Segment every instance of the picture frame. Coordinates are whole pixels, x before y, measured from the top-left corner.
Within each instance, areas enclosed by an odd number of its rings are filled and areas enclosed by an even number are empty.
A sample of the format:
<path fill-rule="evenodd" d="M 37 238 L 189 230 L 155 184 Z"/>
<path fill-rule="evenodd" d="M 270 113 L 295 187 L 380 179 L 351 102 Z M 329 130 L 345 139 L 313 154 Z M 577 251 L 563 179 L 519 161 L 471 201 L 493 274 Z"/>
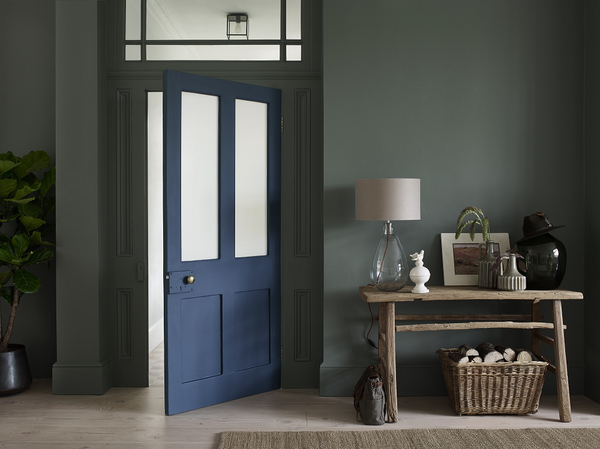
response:
<path fill-rule="evenodd" d="M 485 244 L 482 233 L 476 233 L 473 242 L 468 232 L 461 234 L 457 240 L 454 233 L 441 233 L 441 241 L 442 257 L 444 277 L 444 285 L 449 286 L 455 286 L 478 285 L 478 267 L 477 263 L 479 258 L 485 250 Z M 510 239 L 508 233 L 490 233 L 490 238 L 497 246 L 494 251 L 494 255 L 498 252 L 503 253 L 510 249 Z"/>

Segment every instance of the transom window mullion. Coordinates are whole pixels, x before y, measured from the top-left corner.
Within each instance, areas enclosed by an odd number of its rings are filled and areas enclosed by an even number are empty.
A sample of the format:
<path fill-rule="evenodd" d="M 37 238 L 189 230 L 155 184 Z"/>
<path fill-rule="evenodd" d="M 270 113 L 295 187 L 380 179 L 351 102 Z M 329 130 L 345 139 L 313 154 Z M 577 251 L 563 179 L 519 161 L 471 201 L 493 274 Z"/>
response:
<path fill-rule="evenodd" d="M 147 24 L 147 0 L 141 0 L 141 41 L 142 39 L 141 46 L 141 61 L 144 62 L 147 60 L 146 44 Z"/>

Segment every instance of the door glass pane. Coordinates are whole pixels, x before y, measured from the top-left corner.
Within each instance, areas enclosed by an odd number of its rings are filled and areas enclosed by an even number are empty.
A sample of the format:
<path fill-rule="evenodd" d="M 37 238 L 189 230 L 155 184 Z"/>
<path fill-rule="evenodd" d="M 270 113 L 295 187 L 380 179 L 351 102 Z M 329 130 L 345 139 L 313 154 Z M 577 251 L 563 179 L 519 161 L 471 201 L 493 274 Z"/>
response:
<path fill-rule="evenodd" d="M 148 45 L 146 60 L 188 60 L 223 61 L 227 60 L 248 61 L 275 61 L 279 60 L 280 52 L 278 45 L 220 45 L 213 46 L 209 45 L 204 46 L 198 45 Z"/>
<path fill-rule="evenodd" d="M 301 39 L 301 0 L 286 0 L 286 29 L 287 39 Z"/>
<path fill-rule="evenodd" d="M 181 243 L 182 261 L 218 259 L 219 255 L 218 249 L 219 237 L 218 200 L 219 196 L 218 179 L 218 118 L 219 108 L 218 97 L 210 95 L 182 92 L 181 128 Z"/>
<path fill-rule="evenodd" d="M 250 39 L 280 39 L 280 0 L 254 0 L 250 2 L 242 2 L 235 0 L 147 0 L 147 38 L 159 40 L 176 39 L 194 39 L 227 40 L 227 13 L 244 13 L 249 16 L 248 27 Z"/>
<path fill-rule="evenodd" d="M 268 201 L 267 182 L 267 104 L 237 99 L 236 103 L 235 124 L 235 257 L 267 256 L 267 205 Z"/>
<path fill-rule="evenodd" d="M 141 0 L 126 0 L 125 22 L 125 40 L 137 40 L 141 39 Z"/>

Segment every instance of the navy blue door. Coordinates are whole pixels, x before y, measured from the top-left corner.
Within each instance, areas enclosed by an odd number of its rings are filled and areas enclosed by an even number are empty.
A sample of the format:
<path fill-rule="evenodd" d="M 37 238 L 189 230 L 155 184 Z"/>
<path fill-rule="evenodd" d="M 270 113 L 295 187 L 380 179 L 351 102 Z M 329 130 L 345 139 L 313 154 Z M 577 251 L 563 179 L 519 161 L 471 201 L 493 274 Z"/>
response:
<path fill-rule="evenodd" d="M 169 415 L 280 388 L 280 140 L 281 94 L 278 90 L 166 70 L 164 74 L 164 163 L 165 303 L 165 411 Z"/>

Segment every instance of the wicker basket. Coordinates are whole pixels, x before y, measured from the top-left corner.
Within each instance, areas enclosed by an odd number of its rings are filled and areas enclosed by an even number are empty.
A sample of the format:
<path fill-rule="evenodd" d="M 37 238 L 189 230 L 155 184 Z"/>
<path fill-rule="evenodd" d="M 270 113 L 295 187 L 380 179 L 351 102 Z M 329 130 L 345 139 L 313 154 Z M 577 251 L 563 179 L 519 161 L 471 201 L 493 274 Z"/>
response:
<path fill-rule="evenodd" d="M 481 363 L 457 364 L 446 355 L 451 352 L 458 352 L 458 349 L 439 349 L 438 353 L 443 370 L 444 379 L 451 404 L 458 415 L 497 414 L 532 414 L 537 412 L 548 363 L 545 361 L 527 362 Z"/>

